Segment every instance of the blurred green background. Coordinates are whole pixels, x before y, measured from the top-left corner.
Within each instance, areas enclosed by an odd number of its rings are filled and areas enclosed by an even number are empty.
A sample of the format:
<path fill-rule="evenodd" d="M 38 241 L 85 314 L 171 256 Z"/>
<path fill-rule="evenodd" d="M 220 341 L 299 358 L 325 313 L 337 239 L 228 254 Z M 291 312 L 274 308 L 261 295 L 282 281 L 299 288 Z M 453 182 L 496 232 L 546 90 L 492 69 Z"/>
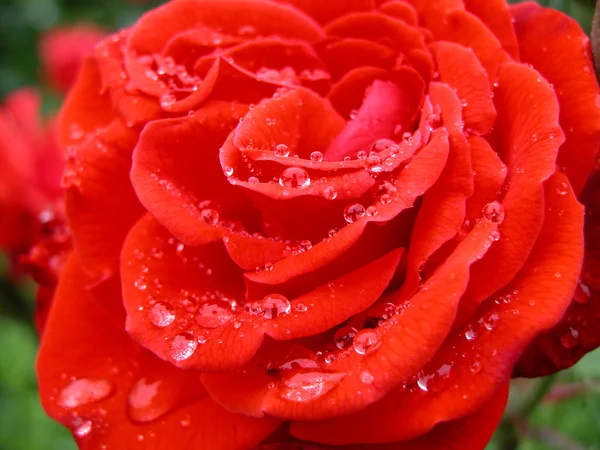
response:
<path fill-rule="evenodd" d="M 574 367 L 551 378 L 531 381 L 515 379 L 504 421 L 489 446 L 489 450 L 600 450 L 600 350 L 588 355 Z M 34 363 L 38 343 L 32 320 L 35 284 L 25 278 L 17 283 L 8 280 L 6 258 L 0 255 L 0 450 L 70 450 L 76 448 L 68 431 L 45 416 L 37 396 Z M 41 80 L 37 50 L 40 33 L 55 26 L 79 22 L 94 23 L 109 31 L 118 29 L 131 23 L 147 9 L 156 5 L 160 1 L 94 0 L 3 0 L 0 4 L 0 98 L 19 87 L 37 85 L 42 87 L 45 112 L 51 112 L 59 107 L 61 99 L 44 86 Z M 591 28 L 594 0 L 539 0 L 541 4 L 562 10 L 577 19 L 588 33 Z"/>

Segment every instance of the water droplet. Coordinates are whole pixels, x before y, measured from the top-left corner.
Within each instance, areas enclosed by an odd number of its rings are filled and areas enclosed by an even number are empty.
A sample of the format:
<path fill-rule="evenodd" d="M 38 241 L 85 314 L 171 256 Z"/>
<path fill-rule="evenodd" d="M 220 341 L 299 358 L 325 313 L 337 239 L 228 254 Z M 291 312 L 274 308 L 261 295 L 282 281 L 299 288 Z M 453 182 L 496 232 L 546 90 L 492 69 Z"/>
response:
<path fill-rule="evenodd" d="M 295 402 L 306 402 L 311 401 L 323 396 L 337 386 L 346 374 L 338 373 L 306 372 L 304 373 L 297 373 L 284 381 L 284 388 L 282 391 L 281 396 L 286 399 Z"/>
<path fill-rule="evenodd" d="M 161 107 L 165 109 L 170 109 L 171 106 L 176 102 L 176 98 L 174 94 L 170 93 L 165 93 L 160 97 L 159 102 Z"/>
<path fill-rule="evenodd" d="M 440 115 L 438 114 L 433 113 L 428 116 L 426 120 L 427 122 L 428 127 L 432 130 L 434 130 L 438 128 L 442 125 L 442 121 Z M 463 104 L 464 107 L 467 104 Z"/>
<path fill-rule="evenodd" d="M 182 428 L 186 428 L 190 426 L 191 424 L 191 418 L 188 416 L 187 416 L 180 420 L 180 425 Z"/>
<path fill-rule="evenodd" d="M 60 391 L 56 401 L 57 405 L 63 408 L 73 409 L 102 399 L 108 397 L 113 391 L 114 386 L 110 381 L 102 379 L 94 379 L 82 378 L 73 381 Z"/>
<path fill-rule="evenodd" d="M 233 320 L 233 315 L 230 309 L 214 303 L 210 303 L 208 304 L 203 304 L 200 308 L 196 317 L 197 323 L 202 327 L 211 329 L 220 327 L 228 323 Z"/>
<path fill-rule="evenodd" d="M 374 377 L 371 373 L 367 371 L 363 371 L 360 375 L 360 379 L 362 383 L 369 385 L 373 383 L 374 379 Z"/>
<path fill-rule="evenodd" d="M 133 384 L 128 396 L 127 403 L 127 412 L 130 419 L 135 422 L 144 423 L 155 420 L 171 410 L 173 406 L 168 390 L 160 389 L 163 380 L 159 380 L 152 382 L 148 382 L 146 378 L 142 378 Z"/>
<path fill-rule="evenodd" d="M 323 195 L 325 199 L 330 200 L 334 200 L 337 196 L 337 190 L 332 186 L 327 186 L 323 191 Z"/>
<path fill-rule="evenodd" d="M 234 170 L 232 167 L 228 166 L 224 166 L 223 169 L 224 174 L 228 177 L 230 177 L 233 175 L 234 171 Z"/>
<path fill-rule="evenodd" d="M 324 157 L 323 153 L 319 151 L 313 151 L 310 155 L 310 160 L 313 162 L 322 162 Z"/>
<path fill-rule="evenodd" d="M 494 312 L 495 313 L 491 313 L 487 316 L 481 319 L 481 323 L 487 330 L 491 331 L 496 325 L 499 319 L 499 315 L 498 314 Z"/>
<path fill-rule="evenodd" d="M 308 240 L 303 240 L 298 243 L 298 244 L 300 252 L 304 252 L 309 251 L 312 247 L 312 243 Z"/>
<path fill-rule="evenodd" d="M 219 222 L 219 213 L 215 210 L 206 208 L 201 211 L 201 217 L 204 221 L 206 223 L 211 226 L 216 226 Z"/>
<path fill-rule="evenodd" d="M 135 286 L 138 290 L 142 291 L 147 289 L 147 286 L 143 279 L 144 278 L 140 278 L 134 281 L 134 288 Z"/>
<path fill-rule="evenodd" d="M 358 331 L 354 328 L 349 326 L 344 326 L 337 330 L 334 336 L 334 342 L 337 348 L 341 349 L 345 349 L 351 346 L 354 338 Z"/>
<path fill-rule="evenodd" d="M 578 288 L 575 293 L 574 297 L 574 301 L 580 304 L 587 304 L 591 301 L 592 297 L 592 293 L 589 287 L 580 280 L 579 283 Z"/>
<path fill-rule="evenodd" d="M 384 320 L 388 320 L 396 314 L 396 308 L 395 304 L 391 303 L 385 303 L 384 306 L 382 317 Z"/>
<path fill-rule="evenodd" d="M 173 337 L 171 341 L 169 352 L 172 359 L 176 361 L 182 361 L 187 359 L 192 356 L 195 351 L 197 347 L 197 342 L 194 338 L 190 333 L 183 333 Z"/>
<path fill-rule="evenodd" d="M 367 152 L 363 150 L 357 152 L 357 159 L 362 160 L 366 159 L 367 156 Z"/>
<path fill-rule="evenodd" d="M 482 366 L 481 362 L 476 360 L 471 364 L 470 369 L 472 373 L 477 373 L 481 370 Z"/>
<path fill-rule="evenodd" d="M 344 217 L 347 223 L 353 223 L 355 222 L 364 216 L 366 212 L 364 207 L 360 203 L 356 203 L 346 206 L 344 213 Z"/>
<path fill-rule="evenodd" d="M 75 421 L 74 425 L 74 429 L 73 431 L 75 435 L 79 437 L 83 437 L 89 434 L 92 428 L 92 422 L 89 420 L 83 420 L 79 418 Z"/>
<path fill-rule="evenodd" d="M 248 183 L 251 184 L 256 185 L 254 184 L 259 184 L 260 180 L 256 177 L 252 176 L 248 178 Z"/>
<path fill-rule="evenodd" d="M 384 151 L 389 150 L 397 144 L 395 142 L 389 139 L 380 139 L 376 141 L 372 144 L 371 151 L 377 153 Z"/>
<path fill-rule="evenodd" d="M 274 150 L 274 154 L 279 157 L 288 157 L 290 152 L 288 146 L 284 144 L 278 144 L 275 148 Z"/>
<path fill-rule="evenodd" d="M 150 309 L 150 318 L 153 324 L 159 327 L 166 327 L 171 324 L 172 324 L 175 319 L 174 307 L 170 304 L 165 302 L 156 302 Z"/>
<path fill-rule="evenodd" d="M 381 345 L 381 341 L 379 333 L 373 329 L 364 329 L 357 333 L 354 337 L 353 343 L 353 347 L 356 353 L 363 355 L 371 352 L 377 349 Z"/>
<path fill-rule="evenodd" d="M 557 193 L 562 196 L 567 195 L 567 194 L 569 191 L 569 186 L 567 182 L 561 182 L 559 185 L 558 189 L 557 187 Z"/>
<path fill-rule="evenodd" d="M 276 294 L 272 294 L 265 297 L 262 301 L 261 307 L 263 312 L 263 316 L 267 319 L 273 319 L 290 313 L 291 305 L 288 299 L 282 295 Z"/>
<path fill-rule="evenodd" d="M 477 333 L 473 330 L 472 326 L 468 326 L 464 333 L 467 340 L 470 341 L 471 341 L 477 338 Z"/>
<path fill-rule="evenodd" d="M 381 157 L 375 154 L 367 157 L 365 161 L 365 167 L 368 172 L 373 173 L 379 173 L 383 171 L 383 168 L 382 161 Z"/>
<path fill-rule="evenodd" d="M 500 239 L 501 235 L 499 231 L 495 230 L 494 230 L 490 233 L 490 237 L 493 241 L 497 241 Z"/>
<path fill-rule="evenodd" d="M 387 194 L 382 194 L 379 199 L 382 204 L 385 205 L 391 203 L 392 199 L 391 195 Z"/>
<path fill-rule="evenodd" d="M 503 222 L 505 216 L 504 209 L 503 205 L 496 201 L 494 201 L 487 204 L 483 209 L 483 216 L 488 220 L 494 223 L 499 224 Z"/>
<path fill-rule="evenodd" d="M 413 134 L 409 132 L 405 132 L 402 136 L 403 141 L 406 145 L 411 146 L 414 144 L 414 139 Z"/>
<path fill-rule="evenodd" d="M 561 344 L 567 349 L 571 349 L 578 345 L 579 341 L 579 332 L 575 329 L 570 327 L 569 330 L 564 333 L 560 338 Z"/>
<path fill-rule="evenodd" d="M 309 309 L 308 308 L 304 303 L 300 302 L 298 302 L 295 306 L 294 310 L 297 312 L 305 312 Z"/>
<path fill-rule="evenodd" d="M 301 168 L 297 167 L 290 167 L 285 169 L 281 175 L 279 180 L 279 184 L 283 187 L 290 188 L 305 188 L 309 186 L 311 182 L 310 176 L 307 171 Z"/>
<path fill-rule="evenodd" d="M 374 206 L 368 206 L 366 210 L 366 215 L 370 217 L 376 216 L 378 213 L 378 209 Z"/>

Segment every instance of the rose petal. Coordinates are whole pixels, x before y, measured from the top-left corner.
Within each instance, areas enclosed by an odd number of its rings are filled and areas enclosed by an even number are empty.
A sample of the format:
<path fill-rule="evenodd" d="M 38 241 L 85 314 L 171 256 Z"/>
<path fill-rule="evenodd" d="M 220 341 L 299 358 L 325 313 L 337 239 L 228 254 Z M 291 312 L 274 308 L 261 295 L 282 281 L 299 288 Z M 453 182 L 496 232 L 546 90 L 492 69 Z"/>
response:
<path fill-rule="evenodd" d="M 463 115 L 466 128 L 471 132 L 483 135 L 488 133 L 496 120 L 496 112 L 492 99 L 493 94 L 486 73 L 472 50 L 451 42 L 436 42 L 429 47 L 434 56 L 441 81 L 455 88 L 463 106 Z"/>
<path fill-rule="evenodd" d="M 555 10 L 542 8 L 532 3 L 511 6 L 511 13 L 514 17 L 515 27 L 519 42 L 519 49 L 523 62 L 533 65 L 554 87 L 560 106 L 560 124 L 566 135 L 566 140 L 559 152 L 557 163 L 567 174 L 577 194 L 581 191 L 590 172 L 600 143 L 600 110 L 598 106 L 599 91 L 591 56 L 589 39 L 574 20 Z"/>
<path fill-rule="evenodd" d="M 137 346 L 99 305 L 120 298 L 118 284 L 99 295 L 84 286 L 94 281 L 87 277 L 75 257 L 71 257 L 63 273 L 38 357 L 37 365 L 42 403 L 48 414 L 71 429 L 80 449 L 93 449 L 106 447 L 131 448 L 141 445 L 148 449 L 190 445 L 201 449 L 216 445 L 220 448 L 233 450 L 258 444 L 278 427 L 279 423 L 271 419 L 257 420 L 227 412 L 207 396 L 197 374 L 178 370 Z M 232 426 L 239 428 L 235 434 L 230 432 Z"/>

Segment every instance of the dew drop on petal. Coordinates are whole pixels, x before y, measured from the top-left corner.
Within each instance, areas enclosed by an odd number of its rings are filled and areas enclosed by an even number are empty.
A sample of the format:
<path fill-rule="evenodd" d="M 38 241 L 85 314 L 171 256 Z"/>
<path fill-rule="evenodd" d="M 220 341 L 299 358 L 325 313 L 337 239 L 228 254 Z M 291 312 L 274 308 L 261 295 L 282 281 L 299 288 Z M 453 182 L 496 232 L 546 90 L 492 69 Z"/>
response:
<path fill-rule="evenodd" d="M 376 141 L 375 141 L 371 147 L 371 151 L 377 153 L 391 149 L 392 147 L 396 145 L 397 144 L 393 141 L 389 139 L 380 139 Z"/>
<path fill-rule="evenodd" d="M 367 152 L 363 150 L 357 152 L 357 159 L 362 160 L 366 159 L 367 156 Z"/>
<path fill-rule="evenodd" d="M 176 101 L 176 98 L 174 94 L 170 93 L 165 93 L 160 97 L 159 102 L 161 107 L 165 109 L 169 109 Z"/>
<path fill-rule="evenodd" d="M 290 401 L 302 403 L 312 401 L 326 394 L 336 387 L 341 381 L 346 374 L 340 373 L 304 372 L 306 373 L 298 373 L 290 377 L 284 381 L 281 396 Z"/>
<path fill-rule="evenodd" d="M 170 344 L 169 353 L 172 359 L 176 361 L 183 361 L 191 357 L 195 351 L 197 347 L 197 342 L 190 333 L 183 333 L 173 337 Z"/>
<path fill-rule="evenodd" d="M 141 378 L 134 383 L 127 397 L 127 413 L 129 417 L 133 422 L 144 423 L 155 420 L 171 410 L 173 407 L 166 390 L 161 389 L 162 380 L 158 380 L 150 382 L 145 378 Z"/>
<path fill-rule="evenodd" d="M 427 122 L 428 127 L 432 130 L 434 130 L 438 128 L 442 125 L 442 121 L 440 115 L 438 114 L 433 113 L 428 116 L 426 120 Z M 465 106 L 467 105 L 462 105 Z"/>
<path fill-rule="evenodd" d="M 202 327 L 211 329 L 220 327 L 232 321 L 234 317 L 230 309 L 215 303 L 206 303 L 201 306 L 196 316 L 197 323 Z"/>
<path fill-rule="evenodd" d="M 366 212 L 365 207 L 358 203 L 354 203 L 347 206 L 344 211 L 344 218 L 347 223 L 354 223 L 365 215 Z"/>
<path fill-rule="evenodd" d="M 74 424 L 74 428 L 73 431 L 75 435 L 79 437 L 83 437 L 89 434 L 92 429 L 92 422 L 89 420 L 83 420 L 79 418 Z"/>
<path fill-rule="evenodd" d="M 191 424 L 191 418 L 188 416 L 187 416 L 180 420 L 180 426 L 183 428 L 188 428 Z"/>
<path fill-rule="evenodd" d="M 270 294 L 265 297 L 261 302 L 261 306 L 263 315 L 266 319 L 272 319 L 289 314 L 291 309 L 291 305 L 289 301 L 285 296 L 278 294 Z"/>
<path fill-rule="evenodd" d="M 215 210 L 207 208 L 201 211 L 201 217 L 204 221 L 206 223 L 211 226 L 216 226 L 219 222 L 219 213 Z"/>
<path fill-rule="evenodd" d="M 471 341 L 477 338 L 477 333 L 473 330 L 472 326 L 468 326 L 464 333 L 467 340 L 470 341 Z"/>
<path fill-rule="evenodd" d="M 487 204 L 483 209 L 483 214 L 484 218 L 494 223 L 499 224 L 503 222 L 505 216 L 504 207 L 502 204 L 496 201 L 494 201 Z"/>
<path fill-rule="evenodd" d="M 313 151 L 310 155 L 310 160 L 313 162 L 322 162 L 324 157 L 323 153 L 319 151 Z"/>
<path fill-rule="evenodd" d="M 363 371 L 360 375 L 360 379 L 362 383 L 369 385 L 373 383 L 374 379 L 374 377 L 371 373 L 367 371 Z"/>
<path fill-rule="evenodd" d="M 159 327 L 165 327 L 173 323 L 175 319 L 175 314 L 173 306 L 171 304 L 164 302 L 157 302 L 149 309 L 150 319 L 153 324 Z"/>
<path fill-rule="evenodd" d="M 366 215 L 370 217 L 376 216 L 378 213 L 378 209 L 374 206 L 368 206 L 366 210 Z"/>
<path fill-rule="evenodd" d="M 275 148 L 274 150 L 274 154 L 279 157 L 288 157 L 290 152 L 288 146 L 284 144 L 278 144 Z"/>
<path fill-rule="evenodd" d="M 63 408 L 72 409 L 106 398 L 113 392 L 114 386 L 110 381 L 103 379 L 80 378 L 73 381 L 60 391 L 56 401 L 57 405 Z"/>
<path fill-rule="evenodd" d="M 579 332 L 575 329 L 570 327 L 566 332 L 561 335 L 560 340 L 562 345 L 567 349 L 571 349 L 579 344 Z"/>
<path fill-rule="evenodd" d="M 323 191 L 323 195 L 325 199 L 330 200 L 334 200 L 337 196 L 338 195 L 337 191 L 334 186 L 327 186 Z"/>
<path fill-rule="evenodd" d="M 310 186 L 311 180 L 309 175 L 307 171 L 301 168 L 297 167 L 287 167 L 282 173 L 279 179 L 279 183 L 282 187 L 291 188 L 297 188 L 301 189 Z"/>
<path fill-rule="evenodd" d="M 353 342 L 353 347 L 355 352 L 362 355 L 373 351 L 377 349 L 381 344 L 381 339 L 379 334 L 376 330 L 372 329 L 364 329 L 355 335 Z"/>
<path fill-rule="evenodd" d="M 354 328 L 349 326 L 344 326 L 337 330 L 334 335 L 333 339 L 335 344 L 338 349 L 345 349 L 351 346 L 354 338 L 358 331 Z"/>
<path fill-rule="evenodd" d="M 558 189 L 557 187 L 557 193 L 562 196 L 566 195 L 569 191 L 569 186 L 567 182 L 562 182 L 559 185 Z"/>
<path fill-rule="evenodd" d="M 224 174 L 228 177 L 230 177 L 233 175 L 234 171 L 234 169 L 230 166 L 224 166 L 223 169 Z"/>
<path fill-rule="evenodd" d="M 368 172 L 373 173 L 379 173 L 383 171 L 383 166 L 381 157 L 375 154 L 367 157 L 365 161 L 365 167 Z"/>

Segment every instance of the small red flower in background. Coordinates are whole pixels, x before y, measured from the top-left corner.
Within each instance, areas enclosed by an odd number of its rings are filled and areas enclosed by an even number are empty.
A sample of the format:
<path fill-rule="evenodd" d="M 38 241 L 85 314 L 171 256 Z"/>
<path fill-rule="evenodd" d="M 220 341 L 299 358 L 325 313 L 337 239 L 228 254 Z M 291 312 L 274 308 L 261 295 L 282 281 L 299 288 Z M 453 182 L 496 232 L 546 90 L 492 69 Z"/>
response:
<path fill-rule="evenodd" d="M 66 92 L 75 81 L 80 69 L 83 58 L 92 52 L 95 45 L 105 36 L 105 32 L 93 25 L 80 24 L 58 28 L 48 31 L 42 35 L 39 51 L 42 63 L 43 72 L 52 88 L 60 92 Z"/>
<path fill-rule="evenodd" d="M 64 193 L 60 185 L 64 164 L 63 152 L 58 145 L 55 126 L 52 119 L 44 123 L 41 116 L 39 95 L 32 90 L 24 89 L 15 92 L 8 96 L 0 108 L 0 220 L 2 224 L 0 228 L 0 246 L 14 255 L 28 251 L 29 247 L 36 241 L 38 233 L 38 216 L 48 208 L 52 208 L 61 199 Z"/>
<path fill-rule="evenodd" d="M 62 274 L 37 360 L 42 401 L 49 414 L 70 427 L 81 448 L 197 448 L 246 449 L 263 444 L 265 448 L 374 448 L 391 449 L 483 449 L 501 417 L 513 368 L 531 376 L 562 368 L 598 344 L 599 332 L 580 322 L 576 331 L 586 336 L 585 349 L 554 360 L 551 369 L 518 361 L 523 353 L 542 359 L 565 342 L 550 335 L 545 346 L 529 345 L 563 318 L 578 287 L 584 250 L 584 210 L 576 199 L 586 184 L 598 151 L 600 123 L 596 102 L 598 91 L 586 36 L 569 17 L 529 3 L 510 8 L 502 1 L 346 1 L 175 0 L 145 15 L 136 24 L 96 46 L 61 112 L 59 138 L 69 156 L 65 177 L 68 216 L 75 247 Z"/>

